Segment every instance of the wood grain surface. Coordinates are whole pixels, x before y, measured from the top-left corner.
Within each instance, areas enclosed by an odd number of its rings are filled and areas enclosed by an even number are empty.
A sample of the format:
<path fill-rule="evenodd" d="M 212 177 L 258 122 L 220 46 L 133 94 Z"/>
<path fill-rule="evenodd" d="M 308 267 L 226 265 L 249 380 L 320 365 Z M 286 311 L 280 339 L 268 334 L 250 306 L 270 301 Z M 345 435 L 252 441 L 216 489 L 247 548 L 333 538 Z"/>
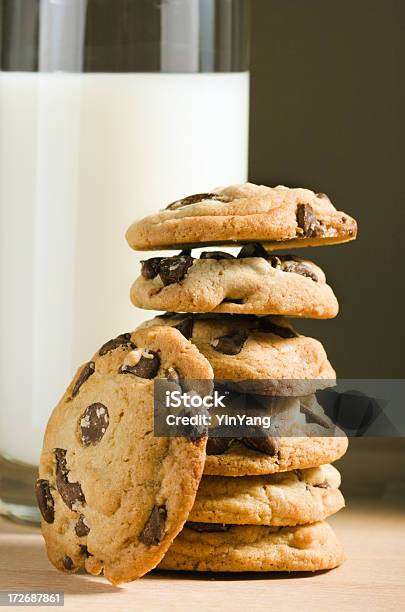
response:
<path fill-rule="evenodd" d="M 331 522 L 345 545 L 348 559 L 343 566 L 333 571 L 315 574 L 212 574 L 161 572 L 156 571 L 135 582 L 114 588 L 102 578 L 85 575 L 65 575 L 56 571 L 47 561 L 44 545 L 38 529 L 18 525 L 0 519 L 0 590 L 25 591 L 34 590 L 63 591 L 65 595 L 65 611 L 93 610 L 118 612 L 131 610 L 164 612 L 168 610 L 189 611 L 233 610 L 260 610 L 306 612 L 343 612 L 348 611 L 387 612 L 405 609 L 405 514 L 403 506 L 372 501 L 352 504 L 352 506 L 332 518 Z"/>

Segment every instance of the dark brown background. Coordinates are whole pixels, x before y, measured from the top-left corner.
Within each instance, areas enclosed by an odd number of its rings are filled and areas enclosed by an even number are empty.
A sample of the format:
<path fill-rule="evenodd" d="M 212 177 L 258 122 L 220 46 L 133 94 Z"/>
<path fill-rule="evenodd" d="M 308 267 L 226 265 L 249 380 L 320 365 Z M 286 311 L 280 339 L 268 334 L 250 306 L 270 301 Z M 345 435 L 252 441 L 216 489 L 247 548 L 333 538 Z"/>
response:
<path fill-rule="evenodd" d="M 404 44 L 405 2 L 400 0 L 252 0 L 250 175 L 250 181 L 272 185 L 305 186 L 328 194 L 337 208 L 355 216 L 359 223 L 359 236 L 356 242 L 341 246 L 308 249 L 304 253 L 323 267 L 340 301 L 341 311 L 336 319 L 329 321 L 301 321 L 297 327 L 322 341 L 339 376 L 349 378 L 404 378 L 404 332 L 402 317 L 405 307 L 404 273 L 405 205 L 403 192 L 404 146 Z M 404 480 L 405 448 L 402 440 L 354 440 L 350 451 L 341 464 L 347 490 L 356 491 L 369 487 L 381 494 L 389 495 Z"/>

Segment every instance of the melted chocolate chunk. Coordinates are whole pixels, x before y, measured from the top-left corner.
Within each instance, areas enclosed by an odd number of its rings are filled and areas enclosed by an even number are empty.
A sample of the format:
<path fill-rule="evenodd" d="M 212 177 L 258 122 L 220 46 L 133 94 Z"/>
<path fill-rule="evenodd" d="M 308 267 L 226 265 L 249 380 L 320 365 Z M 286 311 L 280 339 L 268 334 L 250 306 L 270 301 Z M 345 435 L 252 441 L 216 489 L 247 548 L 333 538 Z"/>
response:
<path fill-rule="evenodd" d="M 293 260 L 287 260 L 281 263 L 281 267 L 282 271 L 291 273 L 295 273 L 303 276 L 311 278 L 314 282 L 318 282 L 318 278 L 316 274 L 304 263 Z"/>
<path fill-rule="evenodd" d="M 54 523 L 54 500 L 50 490 L 49 481 L 44 479 L 38 479 L 36 483 L 35 488 L 36 497 L 39 509 L 44 520 L 48 523 Z"/>
<path fill-rule="evenodd" d="M 221 532 L 225 532 L 229 530 L 232 526 L 231 524 L 206 523 L 199 522 L 187 522 L 185 526 L 195 531 L 200 533 L 209 532 L 207 533 Z"/>
<path fill-rule="evenodd" d="M 178 256 L 191 256 L 192 250 L 190 247 L 189 249 L 185 249 L 181 250 Z"/>
<path fill-rule="evenodd" d="M 73 398 L 77 396 L 81 387 L 95 371 L 95 364 L 92 360 L 84 366 L 79 375 L 75 383 L 73 388 L 71 397 Z"/>
<path fill-rule="evenodd" d="M 254 450 L 267 455 L 272 456 L 276 456 L 278 451 L 278 443 L 276 439 L 272 437 L 268 436 L 267 437 L 263 437 L 243 438 L 242 443 L 247 447 Z"/>
<path fill-rule="evenodd" d="M 227 196 L 222 196 L 218 194 L 212 193 L 201 193 L 199 194 L 194 194 L 180 200 L 173 202 L 166 207 L 166 210 L 175 210 L 197 203 L 201 202 L 205 200 L 216 200 L 224 202 L 231 201 Z"/>
<path fill-rule="evenodd" d="M 263 246 L 259 243 L 251 243 L 243 246 L 237 257 L 238 258 L 261 257 L 265 259 L 269 259 L 269 254 Z"/>
<path fill-rule="evenodd" d="M 244 330 L 237 330 L 231 333 L 215 339 L 211 344 L 215 350 L 223 354 L 232 355 L 236 355 L 240 353 L 248 337 L 248 331 Z"/>
<path fill-rule="evenodd" d="M 66 449 L 55 448 L 56 463 L 56 487 L 64 502 L 71 510 L 76 503 L 85 504 L 85 498 L 81 486 L 78 482 L 73 483 L 69 482 L 68 477 L 69 470 L 67 469 L 66 460 Z"/>
<path fill-rule="evenodd" d="M 234 255 L 231 254 L 226 252 L 218 251 L 205 251 L 200 254 L 200 259 L 215 259 L 213 260 L 235 259 Z"/>
<path fill-rule="evenodd" d="M 269 319 L 265 317 L 262 318 L 258 318 L 259 328 L 260 331 L 274 334 L 286 339 L 298 337 L 298 334 L 292 329 L 286 326 L 279 326 Z"/>
<path fill-rule="evenodd" d="M 187 317 L 182 321 L 173 327 L 181 332 L 184 337 L 188 340 L 190 340 L 192 336 L 193 332 L 194 322 L 194 317 L 192 316 L 188 316 L 190 317 Z"/>
<path fill-rule="evenodd" d="M 101 403 L 94 403 L 87 407 L 80 420 L 80 437 L 83 445 L 87 446 L 98 443 L 104 435 L 109 425 L 109 413 L 107 407 Z"/>
<path fill-rule="evenodd" d="M 109 352 L 119 347 L 127 345 L 135 349 L 135 347 L 131 342 L 131 333 L 125 333 L 121 334 L 115 338 L 108 341 L 100 348 L 99 353 L 100 356 L 103 356 Z"/>
<path fill-rule="evenodd" d="M 90 554 L 92 553 L 89 553 L 87 546 L 83 545 L 80 545 L 80 553 L 81 555 L 86 557 L 87 558 L 93 555 Z"/>
<path fill-rule="evenodd" d="M 220 455 L 224 453 L 231 445 L 234 441 L 234 438 L 217 437 L 213 437 L 208 439 L 206 449 L 206 455 Z"/>
<path fill-rule="evenodd" d="M 85 521 L 85 517 L 81 514 L 78 520 L 75 525 L 75 532 L 78 537 L 83 537 L 88 535 L 90 531 L 90 528 Z"/>
<path fill-rule="evenodd" d="M 63 566 L 68 570 L 72 570 L 74 566 L 72 559 L 69 556 L 65 555 L 62 561 L 63 562 Z"/>
<path fill-rule="evenodd" d="M 194 262 L 194 258 L 190 256 L 176 256 L 174 257 L 163 258 L 159 266 L 159 275 L 165 287 L 174 283 L 179 283 L 183 279 L 187 272 Z"/>
<path fill-rule="evenodd" d="M 296 216 L 297 216 L 297 226 L 303 230 L 303 236 L 308 237 L 312 237 L 317 236 L 322 234 L 322 229 L 316 217 L 312 207 L 310 204 L 298 204 Z"/>
<path fill-rule="evenodd" d="M 165 531 L 165 524 L 167 516 L 167 512 L 165 506 L 154 506 L 154 507 L 139 537 L 140 541 L 147 546 L 154 546 L 159 544 L 163 538 Z"/>
<path fill-rule="evenodd" d="M 282 260 L 280 256 L 272 255 L 271 255 L 268 260 L 272 267 L 276 269 L 281 269 L 282 264 Z"/>
<path fill-rule="evenodd" d="M 128 365 L 124 365 L 120 367 L 119 372 L 121 374 L 130 374 L 146 379 L 150 379 L 154 378 L 157 374 L 159 370 L 160 366 L 160 358 L 156 352 L 149 351 L 145 351 L 137 364 L 132 366 Z"/>
<path fill-rule="evenodd" d="M 164 258 L 160 257 L 156 257 L 141 261 L 141 273 L 144 278 L 148 280 L 154 279 L 158 275 L 160 263 Z"/>

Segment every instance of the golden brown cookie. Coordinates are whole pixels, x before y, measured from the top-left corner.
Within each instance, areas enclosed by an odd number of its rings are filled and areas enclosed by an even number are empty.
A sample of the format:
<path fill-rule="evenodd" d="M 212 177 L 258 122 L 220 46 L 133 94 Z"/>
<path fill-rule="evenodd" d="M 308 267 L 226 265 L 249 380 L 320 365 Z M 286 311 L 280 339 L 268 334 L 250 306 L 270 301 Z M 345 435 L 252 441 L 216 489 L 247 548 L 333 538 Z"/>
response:
<path fill-rule="evenodd" d="M 187 521 L 220 524 L 291 526 L 321 521 L 344 507 L 344 499 L 339 489 L 340 483 L 340 473 L 331 465 L 327 464 L 319 467 L 259 476 L 250 476 L 235 478 L 216 476 L 204 476 L 201 480 L 196 499 Z"/>
<path fill-rule="evenodd" d="M 313 318 L 330 318 L 336 316 L 338 309 L 338 302 L 321 269 L 311 262 L 291 255 L 270 256 L 261 244 L 244 246 L 237 258 L 225 252 L 205 251 L 200 259 L 192 257 L 189 252 L 170 257 L 154 257 L 142 262 L 142 273 L 131 287 L 131 299 L 133 304 L 139 308 L 182 312 L 209 312 L 239 314 L 278 315 Z"/>
<path fill-rule="evenodd" d="M 189 523 L 177 537 L 159 565 L 159 569 L 232 572 L 253 571 L 316 571 L 334 568 L 344 562 L 345 554 L 332 528 L 325 521 L 309 525 L 292 527 L 238 526 L 224 527 L 220 524 L 216 532 L 211 524 L 211 531 L 203 531 L 200 524 L 196 527 Z"/>
<path fill-rule="evenodd" d="M 156 438 L 153 434 L 153 394 L 155 377 L 165 378 L 173 368 L 184 378 L 211 380 L 213 375 L 209 362 L 175 329 L 161 327 L 121 335 L 103 345 L 95 356 L 80 369 L 50 418 L 46 432 L 36 488 L 39 506 L 43 517 L 42 528 L 49 558 L 58 569 L 73 572 L 83 567 L 93 575 L 104 571 L 106 578 L 115 584 L 141 576 L 157 565 L 186 520 L 193 504 L 204 465 L 206 438 L 194 440 L 183 438 Z"/>
<path fill-rule="evenodd" d="M 296 437 L 292 436 L 269 438 L 258 438 L 240 441 L 223 438 L 213 438 L 209 443 L 204 471 L 205 475 L 234 476 L 243 476 L 269 474 L 318 466 L 338 460 L 346 452 L 348 445 L 347 437 L 341 432 L 339 437 L 317 437 L 315 432 L 322 432 L 321 426 L 313 425 L 310 430 L 313 435 Z"/>
<path fill-rule="evenodd" d="M 315 339 L 298 334 L 289 321 L 281 317 L 263 317 L 232 315 L 206 314 L 201 315 L 166 313 L 144 323 L 146 327 L 165 324 L 179 329 L 187 339 L 191 340 L 210 362 L 213 368 L 216 379 L 239 381 L 239 387 L 250 393 L 264 394 L 277 392 L 281 395 L 308 395 L 316 390 L 324 387 L 333 386 L 336 376 L 321 343 Z"/>
<path fill-rule="evenodd" d="M 345 213 L 336 210 L 327 196 L 322 193 L 315 193 L 308 189 L 279 186 L 273 188 L 247 183 L 216 189 L 208 193 L 191 195 L 168 205 L 166 209 L 133 223 L 128 230 L 126 235 L 129 245 L 136 250 L 150 250 L 186 248 L 208 245 L 239 244 L 249 242 L 266 242 L 266 249 L 312 246 L 345 242 L 355 239 L 357 234 L 357 225 L 355 220 Z"/>

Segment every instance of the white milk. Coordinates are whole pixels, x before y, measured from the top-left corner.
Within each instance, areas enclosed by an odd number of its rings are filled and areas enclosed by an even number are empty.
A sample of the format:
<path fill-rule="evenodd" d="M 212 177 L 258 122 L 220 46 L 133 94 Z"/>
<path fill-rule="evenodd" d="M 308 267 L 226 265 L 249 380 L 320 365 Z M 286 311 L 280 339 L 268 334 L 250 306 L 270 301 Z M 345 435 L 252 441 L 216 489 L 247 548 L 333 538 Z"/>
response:
<path fill-rule="evenodd" d="M 89 358 L 104 341 L 120 333 L 128 331 L 153 314 L 135 309 L 129 302 L 129 287 L 139 272 L 140 256 L 128 247 L 124 238 L 126 228 L 134 219 L 156 211 L 181 196 L 208 190 L 216 186 L 246 181 L 247 176 L 248 100 L 248 73 L 186 74 L 64 74 L 0 73 L 0 453 L 32 465 L 38 462 L 44 428 L 51 410 L 61 396 L 77 367 Z"/>

